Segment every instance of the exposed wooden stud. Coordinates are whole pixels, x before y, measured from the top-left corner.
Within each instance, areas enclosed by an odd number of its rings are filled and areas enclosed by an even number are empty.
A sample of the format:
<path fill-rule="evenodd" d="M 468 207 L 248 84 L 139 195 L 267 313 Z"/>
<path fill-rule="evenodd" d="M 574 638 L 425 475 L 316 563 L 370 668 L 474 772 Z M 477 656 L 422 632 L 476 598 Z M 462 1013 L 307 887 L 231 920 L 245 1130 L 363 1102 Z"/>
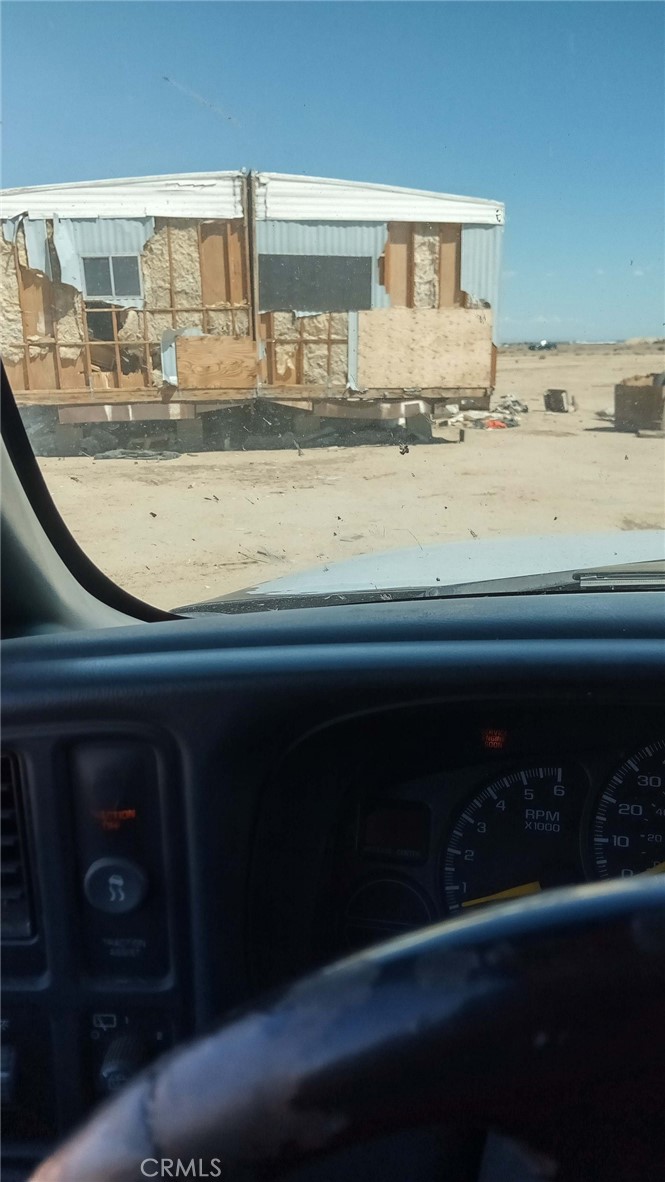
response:
<path fill-rule="evenodd" d="M 224 223 L 222 238 L 223 242 L 224 278 L 225 294 L 228 302 L 232 303 L 232 293 L 230 271 L 230 254 L 228 230 L 228 223 Z"/>
<path fill-rule="evenodd" d="M 415 227 L 414 223 L 409 223 L 407 231 L 407 241 L 406 264 L 407 273 L 406 284 L 406 306 L 410 308 L 414 308 L 415 294 Z"/>
<path fill-rule="evenodd" d="M 83 302 L 82 326 L 84 346 L 84 374 L 87 386 L 91 389 L 93 384 L 92 373 L 92 365 L 87 317 L 87 308 L 84 300 Z"/>
<path fill-rule="evenodd" d="M 122 386 L 122 373 L 120 347 L 118 335 L 117 310 L 113 306 L 111 310 L 113 333 L 113 338 L 116 366 L 116 380 L 118 388 Z"/>
<path fill-rule="evenodd" d="M 62 371 L 60 352 L 59 351 L 58 336 L 57 317 L 53 315 L 52 320 L 54 358 L 57 382 L 59 390 L 63 388 Z"/>
<path fill-rule="evenodd" d="M 276 352 L 274 336 L 275 335 L 274 322 L 274 313 L 270 313 L 265 314 L 264 325 L 266 329 L 266 338 L 265 342 L 266 356 L 266 375 L 269 385 L 274 382 L 276 374 Z"/>
<path fill-rule="evenodd" d="M 143 384 L 147 387 L 151 386 L 152 371 L 152 357 L 149 339 L 148 313 L 144 304 L 143 313 L 143 323 L 144 339 L 141 343 L 144 347 L 145 380 Z"/>
<path fill-rule="evenodd" d="M 439 229 L 439 252 L 438 269 L 439 291 L 439 307 L 461 306 L 461 226 L 457 224 L 440 224 Z"/>
<path fill-rule="evenodd" d="M 244 214 L 242 222 L 242 248 L 243 262 L 242 285 L 243 302 L 250 308 L 252 303 L 252 284 L 251 280 L 252 262 L 246 207 L 245 193 L 243 188 L 243 210 Z M 257 316 L 257 329 L 258 327 L 258 314 Z"/>
<path fill-rule="evenodd" d="M 170 309 L 171 313 L 172 327 L 177 327 L 176 321 L 173 262 L 171 234 L 171 227 L 170 222 L 167 218 L 166 223 L 166 231 L 169 273 L 169 291 L 171 308 Z"/>
<path fill-rule="evenodd" d="M 391 306 L 407 306 L 408 300 L 408 249 L 409 227 L 407 223 L 394 222 L 388 224 L 388 237 L 385 249 L 384 280 L 384 285 L 389 296 Z"/>
<path fill-rule="evenodd" d="M 246 233 L 249 240 L 249 277 L 250 281 L 249 296 L 252 335 L 254 340 L 258 342 L 259 338 L 259 274 L 258 253 L 255 235 L 252 228 L 255 223 L 255 207 L 254 176 L 250 175 L 244 179 L 243 190 L 243 207 L 244 223 L 247 228 Z"/>
<path fill-rule="evenodd" d="M 200 220 L 197 224 L 197 244 L 199 264 L 199 279 L 202 284 L 204 269 L 203 265 L 202 242 L 202 229 Z M 208 319 L 207 308 L 202 300 L 202 329 L 205 334 L 209 331 L 209 323 Z"/>
<path fill-rule="evenodd" d="M 298 321 L 299 336 L 296 357 L 296 380 L 299 385 L 304 382 L 304 346 L 303 331 L 304 327 L 302 316 Z"/>

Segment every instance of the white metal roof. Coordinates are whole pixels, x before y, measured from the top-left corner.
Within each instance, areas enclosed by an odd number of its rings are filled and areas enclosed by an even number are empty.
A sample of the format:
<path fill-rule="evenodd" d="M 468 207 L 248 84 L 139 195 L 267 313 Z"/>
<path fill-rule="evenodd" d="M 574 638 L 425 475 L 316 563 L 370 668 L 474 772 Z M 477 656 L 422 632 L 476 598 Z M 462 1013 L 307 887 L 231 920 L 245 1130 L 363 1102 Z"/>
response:
<path fill-rule="evenodd" d="M 257 173 L 257 218 L 282 220 L 447 222 L 482 225 L 495 225 L 504 223 L 504 205 L 496 201 L 378 184 L 273 173 Z"/>
<path fill-rule="evenodd" d="M 242 217 L 242 173 L 238 171 L 183 174 L 118 179 L 7 189 L 0 192 L 0 215 L 6 219 L 22 214 L 37 218 L 57 216 L 72 218 L 163 216 L 167 217 L 228 219 Z"/>
<path fill-rule="evenodd" d="M 62 218 L 164 216 L 190 218 L 242 218 L 242 180 L 245 173 L 228 171 L 107 180 L 9 189 L 0 192 L 0 216 L 10 218 L 23 214 L 36 218 L 52 217 L 55 213 Z M 504 222 L 504 205 L 496 201 L 383 185 L 333 179 L 259 172 L 256 176 L 256 217 L 263 220 L 386 222 L 392 221 L 453 222 L 468 225 L 496 225 Z"/>

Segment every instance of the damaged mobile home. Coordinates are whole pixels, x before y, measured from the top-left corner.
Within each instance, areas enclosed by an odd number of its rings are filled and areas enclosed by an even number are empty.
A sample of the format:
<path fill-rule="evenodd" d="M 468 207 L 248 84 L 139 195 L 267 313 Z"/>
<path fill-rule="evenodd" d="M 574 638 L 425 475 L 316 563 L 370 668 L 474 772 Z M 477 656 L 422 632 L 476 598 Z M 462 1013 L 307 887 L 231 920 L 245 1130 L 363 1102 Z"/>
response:
<path fill-rule="evenodd" d="M 427 404 L 469 398 L 486 405 L 496 377 L 494 338 L 504 207 L 495 201 L 338 180 L 251 172 L 218 172 L 4 190 L 1 196 L 2 356 L 19 405 L 57 407 L 61 424 L 166 418 L 191 424 L 206 411 L 260 397 L 338 415 L 362 402 L 386 404 L 417 398 Z"/>

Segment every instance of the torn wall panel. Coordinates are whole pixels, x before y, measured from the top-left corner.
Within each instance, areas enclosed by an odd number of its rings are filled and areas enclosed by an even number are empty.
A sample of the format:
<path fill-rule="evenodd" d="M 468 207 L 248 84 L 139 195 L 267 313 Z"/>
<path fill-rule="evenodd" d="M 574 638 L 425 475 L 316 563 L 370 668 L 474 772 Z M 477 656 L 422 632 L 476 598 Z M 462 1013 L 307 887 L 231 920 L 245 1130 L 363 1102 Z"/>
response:
<path fill-rule="evenodd" d="M 493 310 L 495 327 L 497 323 L 499 301 L 503 238 L 503 226 L 489 227 L 475 225 L 462 227 L 461 276 L 461 288 L 476 302 L 482 301 L 488 303 Z"/>
<path fill-rule="evenodd" d="M 358 381 L 362 388 L 414 389 L 468 387 L 489 387 L 491 383 L 491 344 L 492 320 L 490 311 L 459 308 L 431 309 L 394 309 L 359 312 Z"/>

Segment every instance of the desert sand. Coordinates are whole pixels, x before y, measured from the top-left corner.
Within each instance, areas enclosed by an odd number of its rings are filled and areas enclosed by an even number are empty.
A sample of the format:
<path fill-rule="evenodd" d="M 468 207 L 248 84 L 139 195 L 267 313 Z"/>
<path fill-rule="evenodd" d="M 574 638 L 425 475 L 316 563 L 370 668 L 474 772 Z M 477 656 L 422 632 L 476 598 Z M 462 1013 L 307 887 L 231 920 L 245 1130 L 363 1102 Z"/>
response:
<path fill-rule="evenodd" d="M 500 537 L 665 528 L 665 441 L 617 432 L 596 413 L 612 407 L 614 383 L 626 376 L 665 370 L 662 345 L 565 346 L 553 353 L 532 353 L 518 346 L 500 352 L 496 401 L 511 392 L 530 406 L 519 427 L 501 430 L 467 430 L 464 443 L 442 441 L 457 438 L 449 428 L 436 429 L 439 445 L 412 445 L 404 455 L 396 445 L 296 450 L 184 454 L 164 462 L 128 459 L 40 458 L 39 462 L 57 505 L 76 538 L 97 565 L 128 590 L 156 606 L 170 608 L 250 586 L 286 573 L 367 553 L 426 544 Z M 547 414 L 542 403 L 547 387 L 565 387 L 577 400 L 577 413 Z"/>

